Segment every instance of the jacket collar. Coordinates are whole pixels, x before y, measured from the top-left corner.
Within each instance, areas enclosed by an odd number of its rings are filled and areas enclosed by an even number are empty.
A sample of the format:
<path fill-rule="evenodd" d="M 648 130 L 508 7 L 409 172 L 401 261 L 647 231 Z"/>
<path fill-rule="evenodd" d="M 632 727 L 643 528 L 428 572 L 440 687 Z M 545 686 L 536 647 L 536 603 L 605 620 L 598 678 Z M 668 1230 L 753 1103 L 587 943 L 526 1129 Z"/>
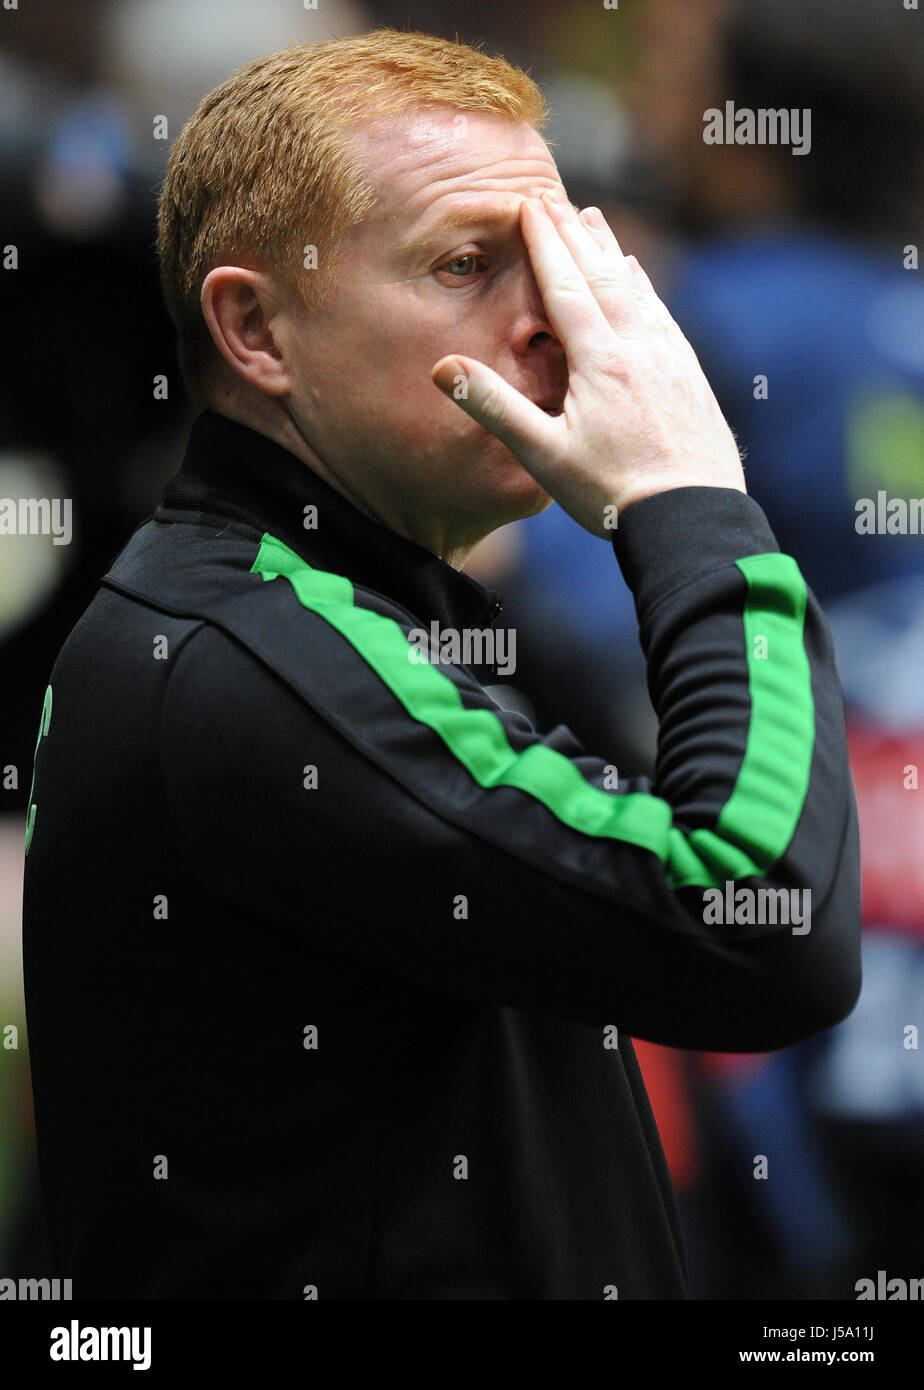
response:
<path fill-rule="evenodd" d="M 180 470 L 167 484 L 154 518 L 175 520 L 179 511 L 233 518 L 279 537 L 313 567 L 337 573 L 402 605 L 428 628 L 432 621 L 455 628 L 490 626 L 501 609 L 501 596 L 413 542 L 370 520 L 293 454 L 264 435 L 217 413 L 204 411 L 195 418 Z M 317 529 L 304 529 L 307 506 L 317 507 Z"/>

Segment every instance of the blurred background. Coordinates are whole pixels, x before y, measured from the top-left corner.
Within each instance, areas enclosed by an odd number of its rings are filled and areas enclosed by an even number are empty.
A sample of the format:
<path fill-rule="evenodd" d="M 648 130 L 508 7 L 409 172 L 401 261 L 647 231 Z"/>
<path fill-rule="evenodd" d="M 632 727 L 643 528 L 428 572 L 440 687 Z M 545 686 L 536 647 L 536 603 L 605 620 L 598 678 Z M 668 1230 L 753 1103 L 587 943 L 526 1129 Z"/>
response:
<path fill-rule="evenodd" d="M 0 495 L 73 498 L 73 539 L 0 535 L 0 1277 L 51 1275 L 36 1168 L 19 939 L 24 823 L 43 693 L 57 651 L 112 561 L 179 465 L 193 412 L 183 393 L 154 257 L 154 207 L 170 144 L 203 94 L 243 61 L 280 47 L 388 25 L 459 37 L 531 70 L 553 109 L 547 136 L 573 202 L 601 206 L 626 252 L 636 254 L 696 349 L 744 453 L 747 484 L 830 617 L 845 696 L 863 845 L 864 989 L 847 1021 L 788 1050 L 754 1056 L 706 1054 L 636 1044 L 683 1212 L 693 1299 L 853 1299 L 860 1277 L 924 1277 L 924 1074 L 916 1031 L 924 1026 L 924 746 L 924 536 L 856 532 L 859 499 L 924 497 L 924 185 L 922 12 L 891 0 L 620 0 L 616 3 L 470 0 L 447 16 L 432 2 L 325 0 L 312 10 L 288 0 L 32 0 L 0 14 L 0 285 L 9 352 L 0 383 Z M 627 775 L 653 772 L 656 734 L 631 599 L 610 551 L 556 508 L 494 535 L 473 555 L 470 570 L 505 593 L 504 625 L 519 628 L 517 685 L 532 698 L 544 727 L 562 721 Z M 810 110 L 812 148 L 704 143 L 704 111 L 734 107 Z M 94 1054 L 107 1045 L 89 1020 L 81 1038 L 92 1088 Z M 768 1156 L 768 1179 L 753 1177 L 757 1154 Z M 81 902 L 61 930 L 78 928 Z"/>

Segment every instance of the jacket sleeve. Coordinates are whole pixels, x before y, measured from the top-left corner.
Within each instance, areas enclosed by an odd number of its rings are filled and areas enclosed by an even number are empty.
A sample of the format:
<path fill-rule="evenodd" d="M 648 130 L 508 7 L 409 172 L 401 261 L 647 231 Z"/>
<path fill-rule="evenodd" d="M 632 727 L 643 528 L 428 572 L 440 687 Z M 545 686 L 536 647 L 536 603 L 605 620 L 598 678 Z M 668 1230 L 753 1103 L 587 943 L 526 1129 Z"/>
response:
<path fill-rule="evenodd" d="M 314 570 L 279 541 L 265 535 L 254 571 L 263 583 L 241 613 L 203 625 L 175 657 L 164 706 L 161 754 L 168 808 L 180 846 L 207 891 L 314 958 L 331 953 L 478 1005 L 505 1004 L 618 1027 L 634 1036 L 675 1047 L 758 1052 L 785 1046 L 845 1018 L 859 994 L 859 845 L 840 690 L 828 625 L 792 558 L 781 554 L 763 513 L 754 500 L 733 490 L 685 487 L 641 501 L 620 516 L 614 549 L 635 600 L 659 733 L 655 778 L 626 779 L 602 756 L 591 756 L 561 725 L 542 735 L 519 713 L 499 709 L 465 666 L 421 662 L 408 636 L 417 621 L 338 576 Z"/>

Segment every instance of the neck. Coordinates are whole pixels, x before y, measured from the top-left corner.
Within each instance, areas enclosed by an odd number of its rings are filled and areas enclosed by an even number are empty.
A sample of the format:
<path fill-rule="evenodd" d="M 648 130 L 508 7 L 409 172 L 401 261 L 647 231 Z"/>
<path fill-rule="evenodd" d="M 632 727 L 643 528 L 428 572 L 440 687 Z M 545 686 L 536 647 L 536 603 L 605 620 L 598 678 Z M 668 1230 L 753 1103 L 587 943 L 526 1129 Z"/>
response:
<path fill-rule="evenodd" d="M 276 404 L 262 397 L 256 408 L 251 409 L 229 392 L 225 392 L 208 408 L 266 436 L 297 457 L 370 520 L 423 547 L 457 570 L 461 570 L 472 551 L 489 530 L 470 537 L 461 537 L 451 532 L 449 523 L 438 518 L 424 518 L 408 509 L 408 498 L 373 497 L 366 485 L 361 491 L 354 480 L 321 457 L 303 433 L 288 410 L 271 408 Z"/>

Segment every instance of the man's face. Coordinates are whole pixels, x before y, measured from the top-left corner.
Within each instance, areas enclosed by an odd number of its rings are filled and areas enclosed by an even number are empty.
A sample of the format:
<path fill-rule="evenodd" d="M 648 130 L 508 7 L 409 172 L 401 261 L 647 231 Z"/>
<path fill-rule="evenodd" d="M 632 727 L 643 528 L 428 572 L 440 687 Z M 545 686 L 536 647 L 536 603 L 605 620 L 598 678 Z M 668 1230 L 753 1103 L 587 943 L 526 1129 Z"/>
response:
<path fill-rule="evenodd" d="M 549 324 L 519 228 L 518 210 L 524 199 L 563 186 L 546 143 L 531 127 L 495 116 L 440 108 L 418 108 L 354 128 L 350 136 L 379 199 L 373 211 L 341 243 L 339 276 L 321 313 L 298 319 L 290 411 L 304 437 L 328 467 L 374 506 L 377 519 L 405 533 L 434 540 L 439 553 L 473 542 L 500 524 L 544 510 L 550 499 L 511 453 L 432 383 L 429 371 L 440 357 L 455 351 L 484 362 L 534 402 L 561 404 L 568 383 L 564 353 Z"/>

